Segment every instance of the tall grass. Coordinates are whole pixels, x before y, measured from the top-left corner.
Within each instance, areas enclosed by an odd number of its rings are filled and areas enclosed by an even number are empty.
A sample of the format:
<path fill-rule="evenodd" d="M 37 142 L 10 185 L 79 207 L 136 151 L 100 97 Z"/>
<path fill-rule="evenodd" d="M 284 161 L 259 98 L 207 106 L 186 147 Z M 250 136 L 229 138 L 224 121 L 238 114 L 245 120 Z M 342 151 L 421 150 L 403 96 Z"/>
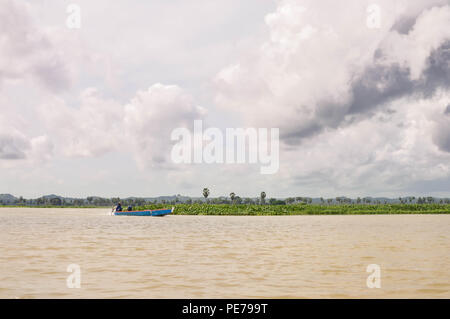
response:
<path fill-rule="evenodd" d="M 238 205 L 216 204 L 176 204 L 174 214 L 179 215 L 252 215 L 256 216 L 261 215 L 361 215 L 384 214 L 450 214 L 450 205 L 440 204 L 383 204 L 377 205 L 355 204 L 333 205 L 310 205 L 302 204 L 280 205 L 248 205 L 244 204 Z M 158 204 L 135 207 L 138 210 L 167 208 L 171 205 Z"/>

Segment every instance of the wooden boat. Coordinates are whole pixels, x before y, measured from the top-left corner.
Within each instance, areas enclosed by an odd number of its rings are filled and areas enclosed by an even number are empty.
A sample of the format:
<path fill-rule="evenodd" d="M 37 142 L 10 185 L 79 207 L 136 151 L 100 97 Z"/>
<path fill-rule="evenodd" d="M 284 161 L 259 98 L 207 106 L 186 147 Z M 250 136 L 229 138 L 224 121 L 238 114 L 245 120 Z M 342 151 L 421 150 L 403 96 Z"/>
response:
<path fill-rule="evenodd" d="M 171 209 L 162 209 L 154 210 L 134 211 L 122 211 L 114 212 L 113 215 L 118 216 L 157 216 L 161 217 L 169 214 L 173 212 L 174 208 L 173 206 Z"/>

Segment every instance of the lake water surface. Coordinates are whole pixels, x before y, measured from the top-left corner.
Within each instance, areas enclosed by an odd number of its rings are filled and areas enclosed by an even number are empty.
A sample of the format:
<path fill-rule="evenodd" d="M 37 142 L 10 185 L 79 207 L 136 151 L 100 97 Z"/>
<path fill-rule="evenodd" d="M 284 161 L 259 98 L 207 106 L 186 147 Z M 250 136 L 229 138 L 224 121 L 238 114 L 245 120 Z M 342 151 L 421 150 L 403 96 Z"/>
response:
<path fill-rule="evenodd" d="M 0 213 L 0 298 L 265 298 L 450 298 L 450 215 L 290 216 L 257 216 L 251 217 L 211 216 L 123 217 L 109 215 L 108 209 L 43 209 L 1 208 Z M 366 282 L 368 275 L 366 269 L 369 264 L 379 264 L 381 272 L 381 288 L 368 289 Z M 79 265 L 81 288 L 68 288 L 66 281 L 68 276 L 67 267 L 72 264 Z"/>

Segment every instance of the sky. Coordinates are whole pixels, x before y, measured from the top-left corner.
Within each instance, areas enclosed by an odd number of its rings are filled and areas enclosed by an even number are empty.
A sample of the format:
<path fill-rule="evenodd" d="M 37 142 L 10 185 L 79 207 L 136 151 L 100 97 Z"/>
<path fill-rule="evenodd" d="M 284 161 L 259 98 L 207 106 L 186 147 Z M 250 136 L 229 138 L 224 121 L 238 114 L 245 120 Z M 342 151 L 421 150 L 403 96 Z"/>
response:
<path fill-rule="evenodd" d="M 92 195 L 110 197 L 174 195 L 201 196 L 203 187 L 209 187 L 212 198 L 233 192 L 242 197 L 256 197 L 264 190 L 268 197 L 310 196 L 314 197 L 359 196 L 450 196 L 450 0 L 340 0 L 264 0 L 120 1 L 0 0 L 0 192 L 29 197 L 51 194 L 81 197 Z M 202 120 L 204 126 L 224 131 L 228 128 L 279 128 L 279 170 L 273 174 L 261 174 L 260 165 L 252 163 L 236 164 L 174 163 L 171 154 L 174 143 L 170 137 L 175 128 L 185 128 L 192 133 L 194 120 Z M 79 7 L 79 24 L 74 25 L 72 3 Z"/>

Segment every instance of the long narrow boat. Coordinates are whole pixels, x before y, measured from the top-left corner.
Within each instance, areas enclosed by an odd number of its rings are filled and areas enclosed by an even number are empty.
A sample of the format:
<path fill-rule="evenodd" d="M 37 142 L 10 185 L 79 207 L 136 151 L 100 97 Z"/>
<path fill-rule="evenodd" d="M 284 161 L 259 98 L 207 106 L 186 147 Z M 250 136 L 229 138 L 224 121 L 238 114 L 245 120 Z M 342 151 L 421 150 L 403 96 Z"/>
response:
<path fill-rule="evenodd" d="M 126 211 L 114 212 L 113 214 L 116 216 L 157 216 L 161 217 L 169 214 L 173 212 L 174 208 L 173 206 L 171 209 L 162 209 L 154 210 L 134 211 Z"/>

